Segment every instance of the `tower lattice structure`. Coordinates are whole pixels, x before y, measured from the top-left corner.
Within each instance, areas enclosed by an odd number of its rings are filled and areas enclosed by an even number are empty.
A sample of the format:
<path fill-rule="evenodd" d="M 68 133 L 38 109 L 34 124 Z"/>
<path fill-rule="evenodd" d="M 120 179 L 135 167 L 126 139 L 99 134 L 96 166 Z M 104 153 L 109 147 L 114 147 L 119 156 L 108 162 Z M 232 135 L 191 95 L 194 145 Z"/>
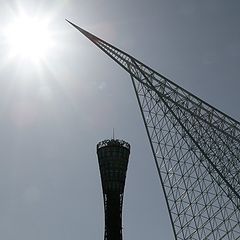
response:
<path fill-rule="evenodd" d="M 105 221 L 105 227 L 104 240 L 122 240 L 122 215 L 123 199 L 127 168 L 128 164 L 129 157 L 130 151 L 130 144 L 122 140 L 112 139 L 102 141 L 97 144 L 97 152 L 100 172 L 102 185 L 103 197 L 104 201 Z"/>
<path fill-rule="evenodd" d="M 233 240 L 240 239 L 240 123 L 176 84 L 130 55 L 70 22 L 70 23 L 130 74 L 151 147 L 165 197 L 174 234 L 176 240 L 184 240 L 188 239 L 199 240 Z"/>

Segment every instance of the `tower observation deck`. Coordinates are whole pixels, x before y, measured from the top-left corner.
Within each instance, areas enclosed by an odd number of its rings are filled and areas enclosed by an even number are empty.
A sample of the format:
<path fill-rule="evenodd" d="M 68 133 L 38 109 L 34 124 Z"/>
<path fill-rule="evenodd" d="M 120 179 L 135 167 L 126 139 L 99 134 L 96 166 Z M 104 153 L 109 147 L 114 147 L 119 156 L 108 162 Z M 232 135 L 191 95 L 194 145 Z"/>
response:
<path fill-rule="evenodd" d="M 124 189 L 127 169 L 129 156 L 130 152 L 130 145 L 126 142 L 122 140 L 117 140 L 113 139 L 111 140 L 105 140 L 97 144 L 97 153 L 100 171 L 102 186 L 104 203 L 105 217 L 105 229 L 104 240 L 122 240 L 122 209 Z"/>

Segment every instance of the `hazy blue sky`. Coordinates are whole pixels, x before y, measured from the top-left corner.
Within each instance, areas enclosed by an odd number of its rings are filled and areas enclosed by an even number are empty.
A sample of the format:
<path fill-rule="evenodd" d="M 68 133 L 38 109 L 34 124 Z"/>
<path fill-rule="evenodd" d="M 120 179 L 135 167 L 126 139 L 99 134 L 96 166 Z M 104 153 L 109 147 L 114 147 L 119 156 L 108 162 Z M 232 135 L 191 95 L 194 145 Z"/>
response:
<path fill-rule="evenodd" d="M 8 48 L 1 35 L 0 44 L 0 240 L 44 240 L 103 239 L 104 225 L 103 205 L 100 179 L 96 155 L 96 142 L 112 136 L 112 128 L 115 127 L 115 136 L 127 140 L 132 146 L 125 191 L 123 215 L 123 231 L 125 240 L 140 240 L 153 239 L 172 240 L 173 235 L 162 191 L 129 75 L 120 68 L 64 20 L 66 18 L 131 54 L 180 85 L 236 119 L 240 119 L 239 99 L 240 79 L 239 67 L 240 61 L 240 2 L 236 0 L 151 0 L 147 1 L 131 0 L 112 1 L 105 0 L 25 1 L 1 0 L 0 19 L 3 28 L 21 8 L 28 14 L 51 18 L 50 27 L 57 45 L 49 50 L 48 58 L 37 65 L 30 61 L 17 58 L 7 60 Z"/>

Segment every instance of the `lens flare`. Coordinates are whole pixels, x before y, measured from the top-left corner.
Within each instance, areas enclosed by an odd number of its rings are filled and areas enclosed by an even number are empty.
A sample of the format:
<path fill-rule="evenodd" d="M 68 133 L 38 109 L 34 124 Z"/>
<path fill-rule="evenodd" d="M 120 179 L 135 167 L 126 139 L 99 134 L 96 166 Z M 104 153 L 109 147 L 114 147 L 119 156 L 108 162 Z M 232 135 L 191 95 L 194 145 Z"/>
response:
<path fill-rule="evenodd" d="M 49 28 L 49 21 L 34 17 L 32 18 L 25 15 L 21 15 L 23 16 L 16 17 L 14 21 L 7 26 L 4 32 L 6 42 L 9 47 L 9 50 L 11 57 L 18 56 L 24 58 L 28 58 L 34 60 L 39 60 L 47 57 L 48 54 L 53 45 L 53 41 L 51 32 Z"/>

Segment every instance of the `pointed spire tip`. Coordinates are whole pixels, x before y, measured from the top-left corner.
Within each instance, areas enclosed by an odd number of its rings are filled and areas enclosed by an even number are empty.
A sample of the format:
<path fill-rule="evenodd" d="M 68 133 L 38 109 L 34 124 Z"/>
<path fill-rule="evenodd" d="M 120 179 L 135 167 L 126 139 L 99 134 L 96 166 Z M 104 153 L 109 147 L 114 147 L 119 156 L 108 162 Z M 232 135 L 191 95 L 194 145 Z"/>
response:
<path fill-rule="evenodd" d="M 94 40 L 92 39 L 99 39 L 94 35 L 92 34 L 80 27 L 73 23 L 67 19 L 65 19 L 65 20 L 79 31 L 89 39 L 92 41 Z"/>
<path fill-rule="evenodd" d="M 86 32 L 86 31 L 78 26 L 67 19 L 65 19 L 66 21 L 77 29 L 81 32 L 84 32 L 82 31 Z"/>

